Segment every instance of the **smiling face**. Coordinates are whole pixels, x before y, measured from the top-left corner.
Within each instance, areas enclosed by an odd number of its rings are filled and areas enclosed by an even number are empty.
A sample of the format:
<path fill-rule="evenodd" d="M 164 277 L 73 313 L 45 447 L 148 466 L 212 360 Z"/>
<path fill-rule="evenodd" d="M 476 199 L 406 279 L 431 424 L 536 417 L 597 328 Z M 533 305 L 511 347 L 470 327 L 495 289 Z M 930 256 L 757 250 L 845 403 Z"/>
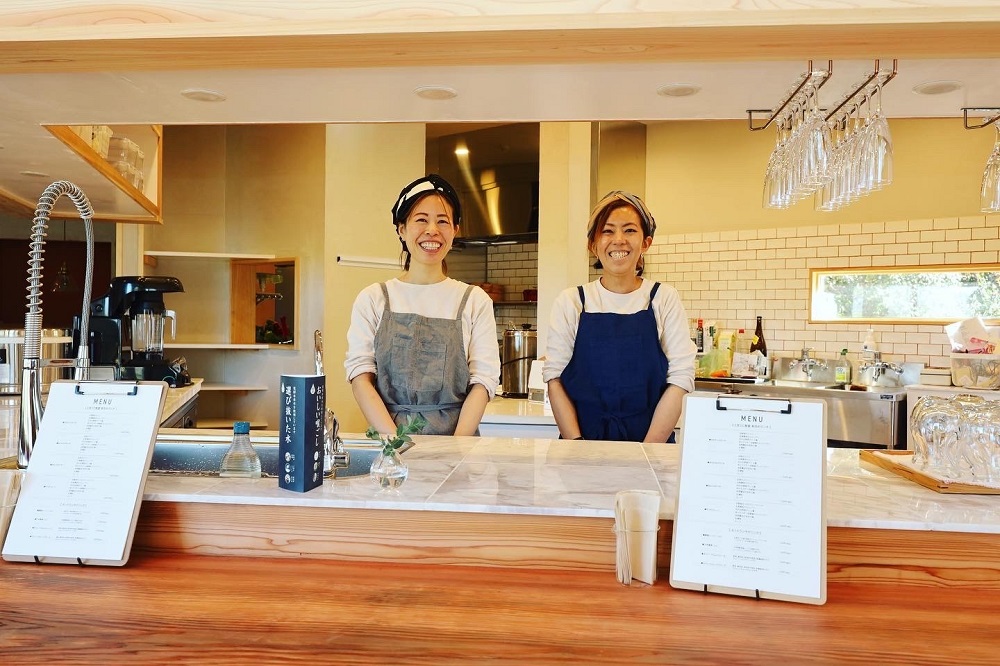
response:
<path fill-rule="evenodd" d="M 606 274 L 613 275 L 635 275 L 641 256 L 651 246 L 652 238 L 645 235 L 638 212 L 629 205 L 621 205 L 611 211 L 606 220 L 597 230 L 590 249 L 600 261 Z"/>
<path fill-rule="evenodd" d="M 398 225 L 397 229 L 411 256 L 411 262 L 422 264 L 441 263 L 451 248 L 457 229 L 453 222 L 453 213 L 451 205 L 439 194 L 428 194 L 420 199 L 409 212 L 406 222 Z"/>

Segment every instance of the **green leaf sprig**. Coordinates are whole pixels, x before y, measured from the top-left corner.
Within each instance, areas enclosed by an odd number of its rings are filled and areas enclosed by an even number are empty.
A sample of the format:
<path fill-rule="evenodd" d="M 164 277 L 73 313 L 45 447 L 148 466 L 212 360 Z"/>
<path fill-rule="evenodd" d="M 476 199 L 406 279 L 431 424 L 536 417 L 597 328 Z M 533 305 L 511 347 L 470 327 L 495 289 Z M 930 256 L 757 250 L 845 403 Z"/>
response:
<path fill-rule="evenodd" d="M 427 420 L 419 413 L 409 417 L 406 423 L 398 424 L 395 436 L 389 437 L 382 436 L 374 427 L 369 427 L 366 432 L 367 438 L 381 442 L 382 446 L 382 451 L 384 455 L 390 455 L 405 444 L 413 442 L 410 435 L 419 433 L 427 426 Z"/>

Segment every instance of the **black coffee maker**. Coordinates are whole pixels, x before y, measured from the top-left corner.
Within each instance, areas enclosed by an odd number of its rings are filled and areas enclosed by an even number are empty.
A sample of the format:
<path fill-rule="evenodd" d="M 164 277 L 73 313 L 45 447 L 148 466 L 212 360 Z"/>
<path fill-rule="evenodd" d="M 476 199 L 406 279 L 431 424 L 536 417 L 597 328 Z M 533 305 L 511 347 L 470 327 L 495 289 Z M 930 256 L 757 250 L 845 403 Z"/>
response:
<path fill-rule="evenodd" d="M 174 312 L 165 308 L 162 294 L 185 291 L 178 278 L 163 276 L 120 276 L 112 279 L 108 292 L 90 304 L 89 349 L 92 368 L 111 365 L 116 379 L 163 381 L 176 388 L 192 383 L 183 360 L 171 362 L 164 358 L 164 335 L 165 321 L 170 318 L 173 338 L 176 332 L 176 317 Z M 80 327 L 79 318 L 74 318 L 74 343 L 79 345 Z"/>

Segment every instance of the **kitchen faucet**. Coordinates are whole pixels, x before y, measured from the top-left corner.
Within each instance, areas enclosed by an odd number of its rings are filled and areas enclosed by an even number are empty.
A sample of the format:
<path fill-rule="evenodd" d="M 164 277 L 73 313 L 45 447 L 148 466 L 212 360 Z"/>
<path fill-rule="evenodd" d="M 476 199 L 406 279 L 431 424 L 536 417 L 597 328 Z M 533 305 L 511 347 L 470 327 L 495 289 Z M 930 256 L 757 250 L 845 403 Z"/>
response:
<path fill-rule="evenodd" d="M 898 374 L 902 374 L 902 368 L 895 364 L 881 360 L 881 351 L 874 351 L 872 361 L 863 361 L 859 367 L 859 373 L 871 368 L 872 372 L 872 384 L 876 384 L 884 372 L 889 371 L 893 371 Z"/>
<path fill-rule="evenodd" d="M 812 381 L 812 371 L 817 368 L 824 369 L 828 369 L 828 365 L 824 361 L 810 356 L 812 348 L 802 347 L 800 358 L 792 360 L 789 364 L 789 369 L 800 366 L 805 374 L 807 381 Z"/>
<path fill-rule="evenodd" d="M 332 408 L 326 408 L 324 419 L 324 477 L 335 477 L 337 469 L 347 469 L 350 464 L 350 452 L 344 448 L 343 441 L 339 435 L 339 423 Z M 314 333 L 314 349 L 315 371 L 317 375 L 325 376 L 323 357 L 323 341 L 322 332 L 317 329 Z"/>
<path fill-rule="evenodd" d="M 48 365 L 63 365 L 48 359 L 41 359 L 42 297 L 44 247 L 50 213 L 57 200 L 64 195 L 70 198 L 84 223 L 86 240 L 86 271 L 81 312 L 81 324 L 77 358 L 73 363 L 75 380 L 88 380 L 90 375 L 89 344 L 89 309 L 93 276 L 94 245 L 92 219 L 95 213 L 86 195 L 72 182 L 57 181 L 47 187 L 39 198 L 31 231 L 28 255 L 28 292 L 20 398 L 18 448 L 18 468 L 26 468 L 34 447 L 43 411 L 41 399 L 41 369 Z"/>

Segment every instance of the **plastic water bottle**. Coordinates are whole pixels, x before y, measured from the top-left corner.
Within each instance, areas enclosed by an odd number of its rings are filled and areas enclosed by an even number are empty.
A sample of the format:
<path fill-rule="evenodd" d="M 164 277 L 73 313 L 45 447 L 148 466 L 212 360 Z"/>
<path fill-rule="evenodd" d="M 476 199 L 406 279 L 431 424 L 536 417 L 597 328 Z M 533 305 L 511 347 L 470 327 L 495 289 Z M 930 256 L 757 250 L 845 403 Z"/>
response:
<path fill-rule="evenodd" d="M 220 473 L 221 477 L 261 478 L 261 463 L 258 455 L 251 443 L 249 434 L 250 428 L 249 422 L 243 421 L 234 422 L 232 443 L 223 458 Z"/>

